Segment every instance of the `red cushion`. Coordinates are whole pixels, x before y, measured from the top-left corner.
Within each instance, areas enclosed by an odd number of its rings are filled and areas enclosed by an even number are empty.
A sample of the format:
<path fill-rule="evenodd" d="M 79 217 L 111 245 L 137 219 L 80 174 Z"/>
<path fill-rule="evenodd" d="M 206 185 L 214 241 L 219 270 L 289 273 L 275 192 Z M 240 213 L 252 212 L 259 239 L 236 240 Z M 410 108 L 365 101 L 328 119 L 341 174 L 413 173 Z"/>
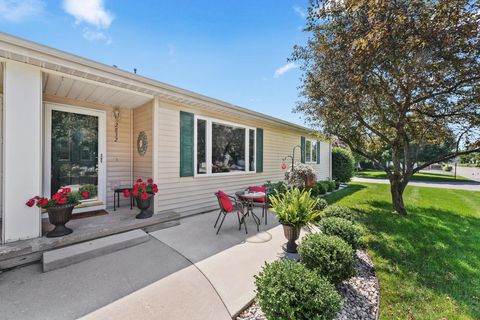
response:
<path fill-rule="evenodd" d="M 228 195 L 228 194 L 225 193 L 221 191 L 218 191 L 218 195 L 220 202 L 220 204 L 225 212 L 232 212 L 234 208 L 234 206 Z"/>
<path fill-rule="evenodd" d="M 266 193 L 266 187 L 262 186 L 252 186 L 248 187 L 248 190 L 254 192 L 261 192 Z M 252 200 L 255 202 L 259 202 L 263 203 L 266 202 L 266 197 L 263 197 Z"/>

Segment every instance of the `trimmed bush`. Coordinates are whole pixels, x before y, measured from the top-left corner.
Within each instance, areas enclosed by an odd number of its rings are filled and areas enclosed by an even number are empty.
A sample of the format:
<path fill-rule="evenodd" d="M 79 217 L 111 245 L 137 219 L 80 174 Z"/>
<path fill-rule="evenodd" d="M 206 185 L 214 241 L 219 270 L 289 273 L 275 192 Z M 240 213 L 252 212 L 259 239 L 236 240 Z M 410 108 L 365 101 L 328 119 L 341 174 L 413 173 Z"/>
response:
<path fill-rule="evenodd" d="M 319 225 L 320 229 L 323 234 L 327 235 L 336 236 L 342 239 L 350 245 L 351 245 L 353 249 L 357 249 L 360 245 L 360 239 L 362 235 L 362 231 L 361 228 L 352 222 L 346 219 L 337 217 L 328 217 L 320 220 Z"/>
<path fill-rule="evenodd" d="M 335 185 L 335 189 L 339 189 L 340 185 L 340 182 L 336 180 L 334 180 Z"/>
<path fill-rule="evenodd" d="M 323 182 L 324 181 L 321 181 L 317 182 L 317 194 L 320 195 L 326 194 L 328 189 Z"/>
<path fill-rule="evenodd" d="M 328 207 L 328 202 L 324 199 L 320 197 L 317 197 L 317 201 L 318 201 L 316 209 L 320 211 L 321 211 Z"/>
<path fill-rule="evenodd" d="M 355 162 L 354 158 L 352 154 L 349 150 L 341 148 L 336 147 L 332 149 L 332 173 L 333 179 L 342 182 L 348 182 L 353 177 L 355 166 Z"/>
<path fill-rule="evenodd" d="M 333 206 L 328 206 L 322 213 L 322 217 L 326 218 L 329 217 L 337 217 L 346 219 L 352 221 L 354 221 L 354 213 L 351 209 L 339 206 L 331 205 Z"/>
<path fill-rule="evenodd" d="M 336 285 L 345 280 L 355 275 L 355 267 L 354 252 L 351 246 L 339 237 L 324 235 L 316 233 L 309 234 L 303 238 L 298 250 L 302 263 L 309 269 L 326 278 Z"/>
<path fill-rule="evenodd" d="M 335 190 L 336 186 L 334 181 L 332 180 L 330 181 L 328 181 L 328 192 L 333 192 Z"/>
<path fill-rule="evenodd" d="M 308 269 L 300 263 L 289 260 L 280 260 L 265 265 L 259 275 L 255 277 L 256 293 L 256 298 L 258 303 L 268 319 L 283 320 L 328 320 L 333 319 L 340 308 L 342 303 L 342 299 L 336 291 L 334 286 L 316 273 Z"/>

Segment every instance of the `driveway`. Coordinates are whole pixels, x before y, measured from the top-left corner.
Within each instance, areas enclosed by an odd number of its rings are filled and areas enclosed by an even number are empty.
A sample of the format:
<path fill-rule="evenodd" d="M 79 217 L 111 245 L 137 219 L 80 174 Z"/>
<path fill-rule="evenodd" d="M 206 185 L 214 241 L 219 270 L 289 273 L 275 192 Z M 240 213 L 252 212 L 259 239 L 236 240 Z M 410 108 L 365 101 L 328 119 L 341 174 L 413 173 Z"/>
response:
<path fill-rule="evenodd" d="M 262 225 L 258 233 L 252 220 L 248 218 L 249 235 L 245 234 L 244 229 L 239 231 L 236 216 L 227 216 L 219 236 L 212 227 L 218 212 L 204 214 L 182 219 L 178 226 L 150 233 L 151 239 L 145 243 L 63 268 L 43 273 L 39 263 L 0 273 L 0 307 L 3 319 L 76 319 L 82 316 L 86 319 L 168 319 L 183 320 L 208 319 L 217 320 L 230 319 L 254 298 L 254 278 L 266 261 L 273 261 L 284 255 L 282 247 L 285 241 L 283 231 L 270 213 L 268 226 Z"/>
<path fill-rule="evenodd" d="M 461 181 L 453 182 L 439 182 L 417 181 L 410 181 L 407 186 L 431 187 L 435 188 L 439 188 L 456 189 L 472 191 L 480 191 L 480 183 L 476 182 L 459 182 Z M 352 179 L 353 182 L 374 183 L 388 184 L 390 183 L 388 179 L 375 179 L 354 177 Z"/>

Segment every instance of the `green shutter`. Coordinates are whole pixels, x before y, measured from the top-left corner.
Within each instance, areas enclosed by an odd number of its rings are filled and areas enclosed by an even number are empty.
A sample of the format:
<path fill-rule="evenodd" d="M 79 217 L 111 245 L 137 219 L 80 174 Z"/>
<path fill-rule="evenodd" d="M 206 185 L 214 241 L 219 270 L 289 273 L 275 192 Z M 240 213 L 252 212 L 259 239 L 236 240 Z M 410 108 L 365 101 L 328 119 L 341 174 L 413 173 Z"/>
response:
<path fill-rule="evenodd" d="M 320 141 L 317 141 L 317 151 L 316 149 L 317 153 L 317 164 L 320 164 Z"/>
<path fill-rule="evenodd" d="M 260 173 L 263 172 L 263 129 L 261 128 L 257 128 L 256 131 L 256 172 Z"/>
<path fill-rule="evenodd" d="M 305 163 L 305 155 L 306 145 L 306 141 L 305 137 L 302 136 L 301 139 L 301 163 Z"/>
<path fill-rule="evenodd" d="M 180 177 L 186 177 L 194 175 L 194 115 L 195 114 L 181 111 L 180 114 Z"/>

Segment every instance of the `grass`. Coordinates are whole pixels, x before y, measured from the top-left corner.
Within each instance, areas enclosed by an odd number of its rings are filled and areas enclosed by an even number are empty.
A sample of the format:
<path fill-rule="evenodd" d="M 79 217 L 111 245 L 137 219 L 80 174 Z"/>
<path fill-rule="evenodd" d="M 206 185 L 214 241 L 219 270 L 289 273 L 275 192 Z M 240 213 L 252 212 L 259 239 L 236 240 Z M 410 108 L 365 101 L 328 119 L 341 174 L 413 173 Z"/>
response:
<path fill-rule="evenodd" d="M 401 217 L 392 212 L 388 185 L 378 184 L 354 183 L 349 187 L 326 197 L 328 202 L 352 208 L 357 212 L 359 221 L 368 229 L 366 239 L 369 252 L 376 266 L 381 289 L 380 319 L 480 319 L 480 192 L 408 186 L 405 193 L 406 205 L 409 213 L 407 217 Z"/>
<path fill-rule="evenodd" d="M 457 175 L 456 180 L 452 174 L 428 173 L 424 172 L 420 172 L 413 175 L 411 181 L 416 181 L 439 182 L 451 182 L 455 181 L 462 182 L 473 182 L 470 179 L 463 177 Z M 355 173 L 355 176 L 363 178 L 380 179 L 387 179 L 386 173 L 383 171 L 362 171 Z"/>

